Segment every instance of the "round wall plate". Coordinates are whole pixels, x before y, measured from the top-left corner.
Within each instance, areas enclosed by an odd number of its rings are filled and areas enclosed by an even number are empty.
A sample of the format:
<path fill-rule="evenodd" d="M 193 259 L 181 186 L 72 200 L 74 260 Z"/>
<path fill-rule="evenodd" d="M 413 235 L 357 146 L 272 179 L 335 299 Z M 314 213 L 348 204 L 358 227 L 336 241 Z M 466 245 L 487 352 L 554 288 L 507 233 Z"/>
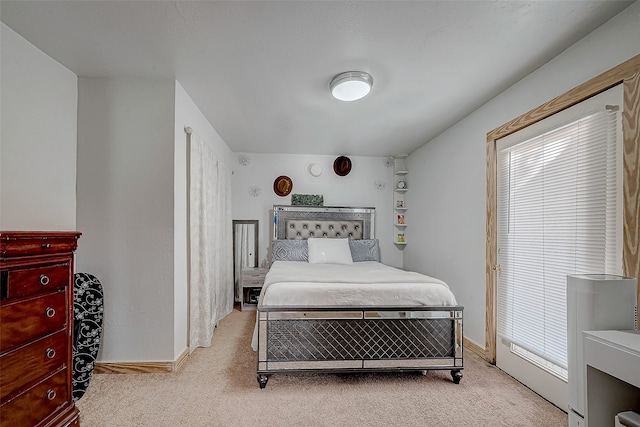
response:
<path fill-rule="evenodd" d="M 307 167 L 308 172 L 312 177 L 317 178 L 321 176 L 322 174 L 322 167 L 316 163 L 309 163 Z"/>
<path fill-rule="evenodd" d="M 273 187 L 275 194 L 281 197 L 287 196 L 292 190 L 293 186 L 291 178 L 283 175 L 278 177 L 275 179 Z"/>
<path fill-rule="evenodd" d="M 345 176 L 349 174 L 351 170 L 352 164 L 351 160 L 345 156 L 340 156 L 335 159 L 333 166 L 334 171 L 337 175 L 341 176 Z"/>

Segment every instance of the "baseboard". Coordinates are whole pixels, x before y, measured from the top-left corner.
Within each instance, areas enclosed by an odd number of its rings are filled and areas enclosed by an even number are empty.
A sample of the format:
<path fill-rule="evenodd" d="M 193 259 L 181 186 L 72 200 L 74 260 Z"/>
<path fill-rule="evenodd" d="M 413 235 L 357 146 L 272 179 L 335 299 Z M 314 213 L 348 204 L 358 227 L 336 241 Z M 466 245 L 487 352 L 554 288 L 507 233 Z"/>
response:
<path fill-rule="evenodd" d="M 469 350 L 477 354 L 481 357 L 486 360 L 488 360 L 487 350 L 474 342 L 464 337 L 463 340 L 464 349 Z"/>
<path fill-rule="evenodd" d="M 175 372 L 179 370 L 186 360 L 189 355 L 189 348 L 185 348 L 182 352 L 174 362 L 173 371 Z"/>
<path fill-rule="evenodd" d="M 175 361 L 151 361 L 121 362 L 96 362 L 94 373 L 99 374 L 130 374 L 134 373 L 138 374 L 143 373 L 169 373 L 177 371 L 185 362 L 189 354 L 188 348 L 185 348 Z"/>
<path fill-rule="evenodd" d="M 148 362 L 141 361 L 137 362 L 96 362 L 94 373 L 99 374 L 120 374 L 143 373 L 169 373 L 173 371 L 174 362 L 169 361 L 165 362 Z"/>

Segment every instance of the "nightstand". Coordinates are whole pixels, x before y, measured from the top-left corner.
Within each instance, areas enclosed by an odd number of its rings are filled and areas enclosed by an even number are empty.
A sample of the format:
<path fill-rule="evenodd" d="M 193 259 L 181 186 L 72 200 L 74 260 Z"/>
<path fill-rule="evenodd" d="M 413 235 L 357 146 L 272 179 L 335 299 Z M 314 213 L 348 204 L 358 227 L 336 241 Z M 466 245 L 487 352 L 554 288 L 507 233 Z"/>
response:
<path fill-rule="evenodd" d="M 258 300 L 265 278 L 266 273 L 268 272 L 268 268 L 244 268 L 241 273 L 241 290 L 242 294 L 241 301 L 241 311 L 253 311 L 257 309 Z"/>

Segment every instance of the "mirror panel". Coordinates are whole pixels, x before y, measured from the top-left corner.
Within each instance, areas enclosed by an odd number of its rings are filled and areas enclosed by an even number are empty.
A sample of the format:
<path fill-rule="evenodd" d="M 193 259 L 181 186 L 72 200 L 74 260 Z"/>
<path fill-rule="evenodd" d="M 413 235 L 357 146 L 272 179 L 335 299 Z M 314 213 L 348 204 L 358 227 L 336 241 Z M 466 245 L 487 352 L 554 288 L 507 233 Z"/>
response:
<path fill-rule="evenodd" d="M 254 267 L 258 267 L 259 263 L 258 241 L 259 237 L 259 220 L 233 220 L 233 248 L 234 270 L 234 287 L 235 301 L 240 301 L 240 288 L 241 272 L 243 268 Z"/>

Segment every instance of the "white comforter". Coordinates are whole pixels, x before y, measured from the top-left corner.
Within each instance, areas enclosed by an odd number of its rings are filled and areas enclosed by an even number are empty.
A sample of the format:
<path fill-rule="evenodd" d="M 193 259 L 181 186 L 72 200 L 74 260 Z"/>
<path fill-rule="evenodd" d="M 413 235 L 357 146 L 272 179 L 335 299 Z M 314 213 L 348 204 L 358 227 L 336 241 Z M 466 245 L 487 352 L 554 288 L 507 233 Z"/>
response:
<path fill-rule="evenodd" d="M 266 277 L 259 301 L 259 306 L 409 306 L 424 305 L 445 306 L 456 305 L 456 299 L 445 283 L 438 279 L 418 273 L 405 271 L 372 261 L 355 263 L 347 265 L 333 264 L 311 264 L 307 262 L 291 261 L 275 261 Z"/>
<path fill-rule="evenodd" d="M 275 261 L 266 276 L 258 304 L 260 306 L 294 306 L 298 307 L 317 306 L 453 306 L 457 304 L 454 295 L 443 281 L 426 275 L 400 270 L 374 261 L 358 262 L 349 265 L 329 264 L 313 264 L 297 261 Z M 257 321 L 252 342 L 253 349 L 257 351 Z"/>

